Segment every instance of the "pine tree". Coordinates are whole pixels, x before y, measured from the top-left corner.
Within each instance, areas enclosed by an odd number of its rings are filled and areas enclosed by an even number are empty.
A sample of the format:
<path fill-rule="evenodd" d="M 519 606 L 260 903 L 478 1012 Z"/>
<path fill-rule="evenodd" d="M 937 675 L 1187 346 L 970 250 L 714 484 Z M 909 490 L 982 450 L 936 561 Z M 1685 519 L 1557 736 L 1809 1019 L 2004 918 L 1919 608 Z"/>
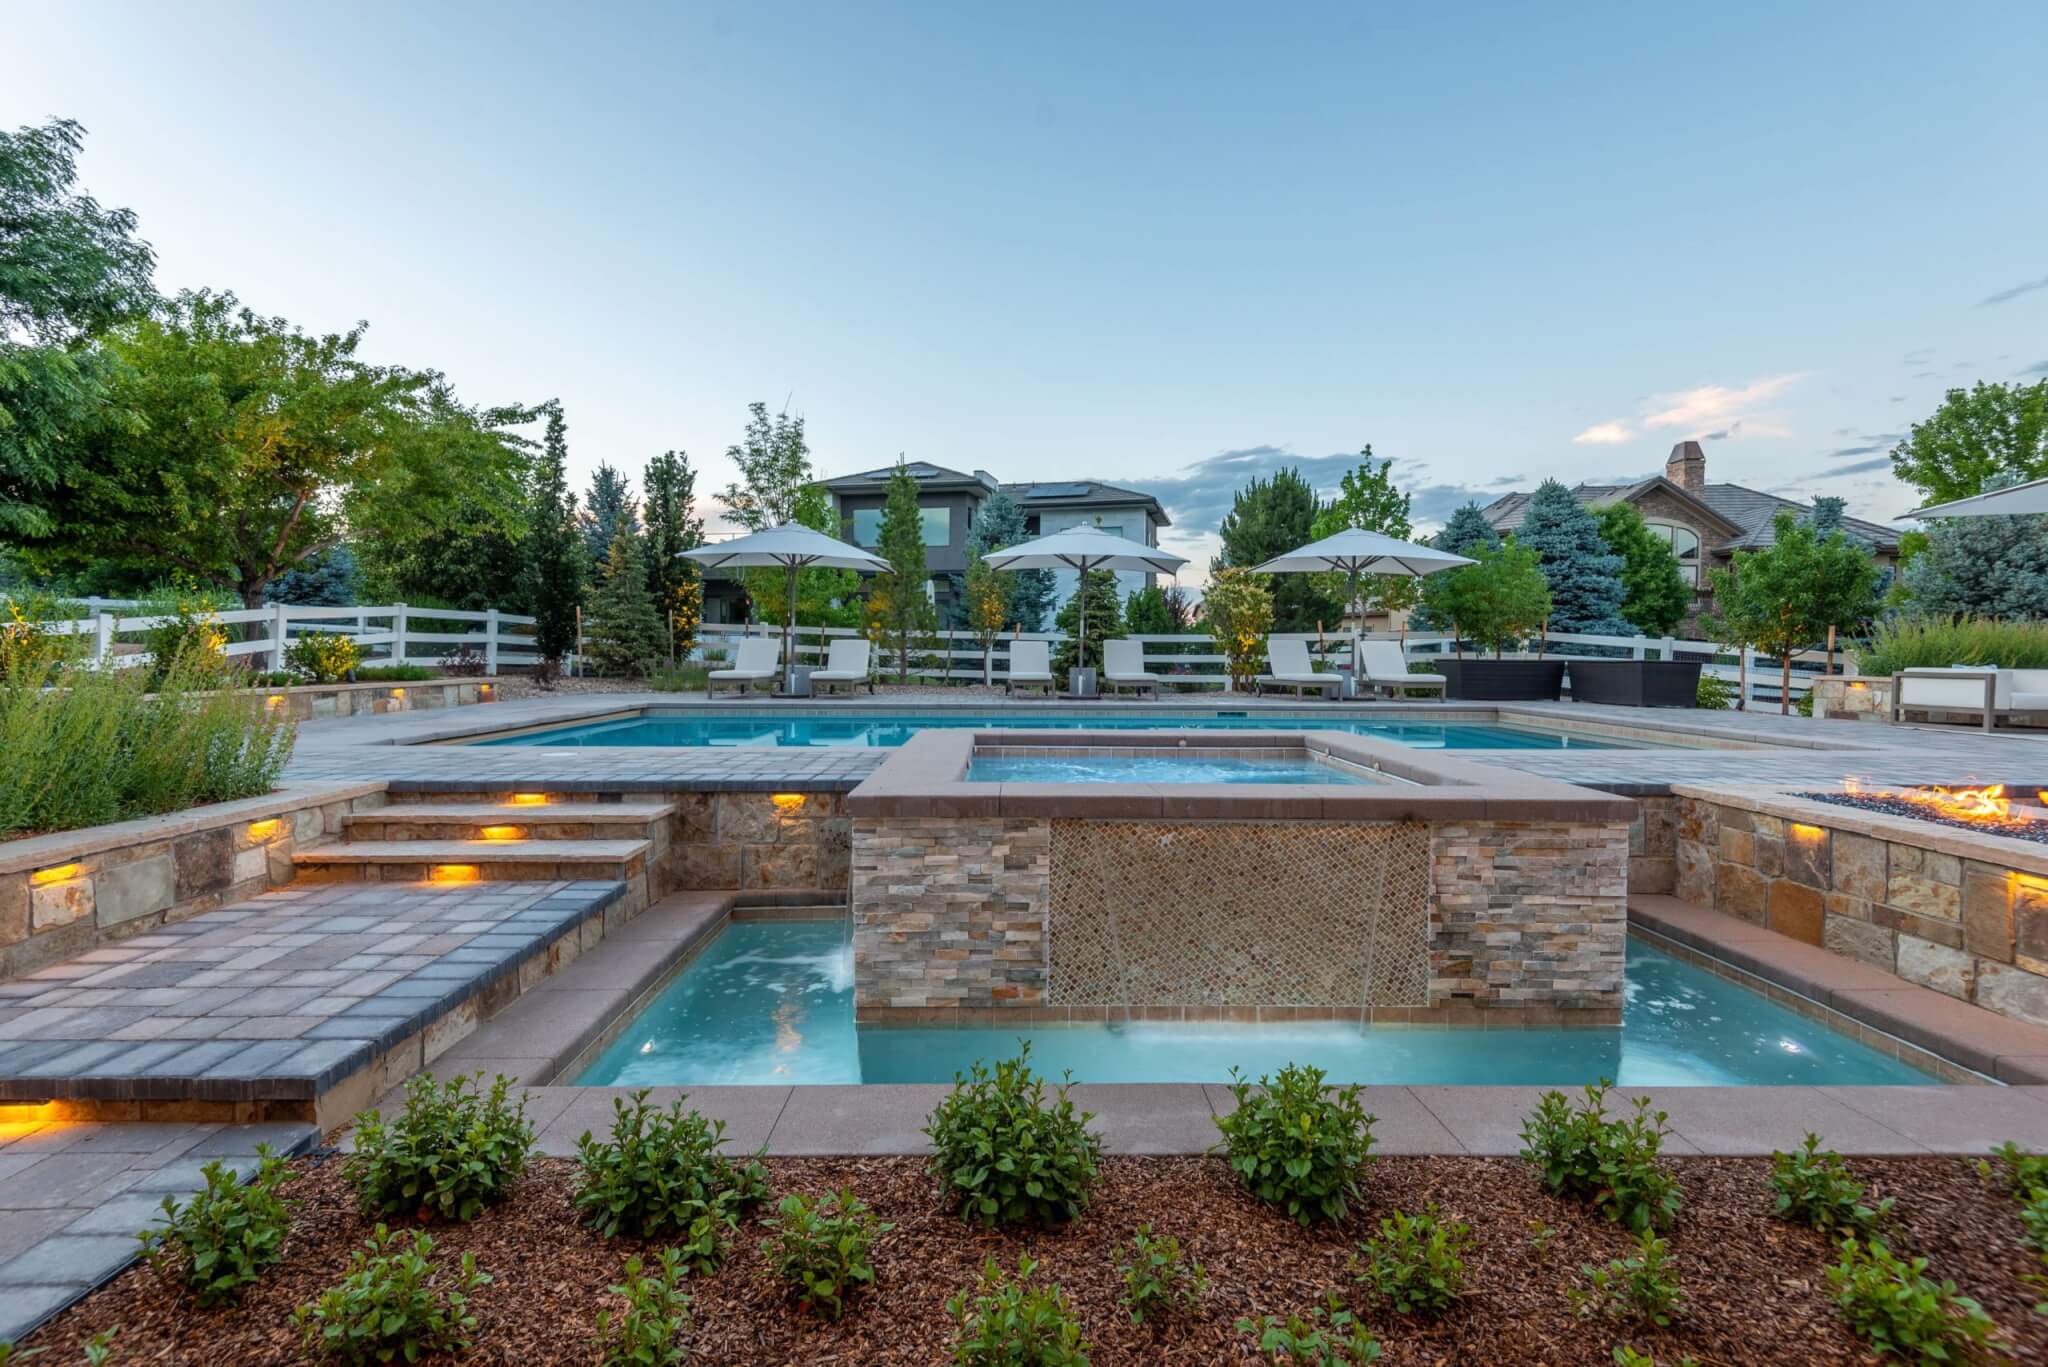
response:
<path fill-rule="evenodd" d="M 647 575 L 642 539 L 632 527 L 623 523 L 615 528 L 608 547 L 606 574 L 592 601 L 586 624 L 587 652 L 601 674 L 635 676 L 647 674 L 665 656 L 665 630 L 646 585 Z"/>
<path fill-rule="evenodd" d="M 524 544 L 528 599 L 535 617 L 535 647 L 548 669 L 555 670 L 576 645 L 576 613 L 583 591 L 584 551 L 577 522 L 575 496 L 568 490 L 566 470 L 566 427 L 559 404 L 550 407 L 542 453 L 535 469 L 529 530 Z"/>
<path fill-rule="evenodd" d="M 684 451 L 670 450 L 648 462 L 643 477 L 645 537 L 648 587 L 664 625 L 672 664 L 694 644 L 702 603 L 701 576 L 697 562 L 682 557 L 682 553 L 703 543 L 703 522 L 694 509 L 695 473 Z"/>
<path fill-rule="evenodd" d="M 907 683 L 911 653 L 936 627 L 936 617 L 927 586 L 929 579 L 921 513 L 918 504 L 918 482 L 900 459 L 887 481 L 885 502 L 880 521 L 876 551 L 891 567 L 871 580 L 869 595 L 869 621 L 882 639 L 888 652 L 897 656 L 897 683 Z"/>
<path fill-rule="evenodd" d="M 1567 633 L 1630 635 L 1634 632 L 1620 614 L 1626 592 L 1621 581 L 1622 557 L 1610 551 L 1593 516 L 1567 488 L 1555 480 L 1545 480 L 1531 497 L 1516 540 L 1535 550 L 1552 598 L 1550 630 Z"/>
<path fill-rule="evenodd" d="M 601 463 L 594 472 L 581 521 L 588 560 L 599 583 L 607 578 L 610 544 L 619 527 L 638 529 L 637 504 L 633 497 L 630 483 L 622 473 L 607 463 Z"/>
<path fill-rule="evenodd" d="M 1639 632 L 1651 636 L 1666 636 L 1675 630 L 1691 606 L 1693 595 L 1668 541 L 1651 531 L 1636 506 L 1619 500 L 1603 508 L 1596 516 L 1603 542 L 1623 561 L 1620 576 L 1625 592 L 1620 615 Z"/>
<path fill-rule="evenodd" d="M 1111 570 L 1090 570 L 1081 575 L 1077 590 L 1060 608 L 1055 619 L 1055 627 L 1066 635 L 1053 652 L 1052 666 L 1056 677 L 1077 666 L 1101 669 L 1103 660 L 1103 641 L 1123 638 L 1127 634 L 1122 621 L 1116 576 Z M 1077 658 L 1076 636 L 1080 626 L 1080 610 L 1085 595 L 1087 613 L 1085 658 Z"/>
<path fill-rule="evenodd" d="M 1969 615 L 2003 620 L 2034 621 L 2048 619 L 2048 515 L 1988 516 L 1934 520 L 1929 527 L 1927 548 L 1904 568 L 1901 578 L 1911 610 L 1933 616 Z M 2017 482 L 2012 475 L 1985 481 L 1986 492 Z"/>
<path fill-rule="evenodd" d="M 1502 537 L 1485 518 L 1475 502 L 1469 502 L 1456 510 L 1451 518 L 1432 540 L 1434 547 L 1456 554 L 1472 555 L 1474 546 L 1484 549 L 1499 549 L 1502 544 Z"/>
<path fill-rule="evenodd" d="M 1315 520 L 1323 509 L 1312 486 L 1294 469 L 1281 469 L 1269 480 L 1255 479 L 1236 495 L 1232 509 L 1219 526 L 1222 550 L 1212 561 L 1211 570 L 1252 567 L 1311 541 Z M 1343 617 L 1343 606 L 1328 592 L 1322 576 L 1306 574 L 1274 575 L 1274 630 L 1284 632 L 1307 631 L 1338 626 Z"/>
<path fill-rule="evenodd" d="M 1022 510 L 1008 494 L 999 489 L 989 494 L 978 508 L 969 528 L 967 547 L 970 554 L 982 554 L 1016 545 L 1029 538 Z M 1011 586 L 1006 629 L 1034 632 L 1041 631 L 1056 592 L 1055 572 L 1041 569 L 1011 572 Z"/>

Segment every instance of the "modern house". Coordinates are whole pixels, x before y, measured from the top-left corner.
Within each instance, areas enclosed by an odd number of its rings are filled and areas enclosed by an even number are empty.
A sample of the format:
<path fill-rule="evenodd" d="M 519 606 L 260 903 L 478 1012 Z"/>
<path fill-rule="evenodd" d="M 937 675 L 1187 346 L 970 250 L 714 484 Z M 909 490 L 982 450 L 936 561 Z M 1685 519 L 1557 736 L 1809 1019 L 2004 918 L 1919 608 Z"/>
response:
<path fill-rule="evenodd" d="M 1782 508 L 1804 516 L 1812 506 L 1736 484 L 1708 483 L 1704 450 L 1698 441 L 1683 441 L 1672 447 L 1663 475 L 1624 485 L 1581 484 L 1571 491 L 1584 505 L 1595 509 L 1620 500 L 1636 505 L 1653 531 L 1670 541 L 1683 573 L 1695 588 L 1692 617 L 1711 608 L 1711 593 L 1707 571 L 1727 566 L 1736 552 L 1765 548 L 1774 542 L 1773 517 Z M 1882 524 L 1844 517 L 1844 531 L 1868 544 L 1881 567 L 1895 565 L 1899 549 L 1899 531 Z M 1501 496 L 1480 511 L 1492 527 L 1504 534 L 1518 530 L 1526 515 L 1530 492 L 1515 492 Z"/>

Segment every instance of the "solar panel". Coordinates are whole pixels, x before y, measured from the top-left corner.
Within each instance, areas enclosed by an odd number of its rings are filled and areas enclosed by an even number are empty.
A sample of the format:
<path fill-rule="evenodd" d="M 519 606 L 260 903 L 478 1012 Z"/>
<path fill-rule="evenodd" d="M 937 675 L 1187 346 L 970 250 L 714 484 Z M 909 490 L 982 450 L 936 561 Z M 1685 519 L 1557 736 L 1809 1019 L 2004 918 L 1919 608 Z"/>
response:
<path fill-rule="evenodd" d="M 1050 484 L 1033 485 L 1027 496 L 1034 498 L 1061 498 L 1084 497 L 1090 493 L 1090 486 L 1086 484 L 1074 483 Z"/>

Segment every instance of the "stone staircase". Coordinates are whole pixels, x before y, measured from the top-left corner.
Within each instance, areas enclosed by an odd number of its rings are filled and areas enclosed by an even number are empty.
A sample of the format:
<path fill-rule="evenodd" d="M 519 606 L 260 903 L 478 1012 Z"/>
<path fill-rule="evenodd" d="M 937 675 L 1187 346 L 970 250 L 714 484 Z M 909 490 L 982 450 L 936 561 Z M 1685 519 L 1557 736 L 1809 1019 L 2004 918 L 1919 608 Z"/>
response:
<path fill-rule="evenodd" d="M 340 841 L 299 848 L 292 855 L 298 879 L 311 882 L 376 881 L 441 883 L 567 881 L 614 881 L 626 884 L 626 902 L 616 914 L 633 917 L 665 889 L 655 887 L 654 869 L 667 846 L 676 803 L 657 800 L 600 801 L 544 795 L 508 796 L 500 801 L 418 799 L 395 801 L 383 807 L 351 813 L 344 820 Z"/>

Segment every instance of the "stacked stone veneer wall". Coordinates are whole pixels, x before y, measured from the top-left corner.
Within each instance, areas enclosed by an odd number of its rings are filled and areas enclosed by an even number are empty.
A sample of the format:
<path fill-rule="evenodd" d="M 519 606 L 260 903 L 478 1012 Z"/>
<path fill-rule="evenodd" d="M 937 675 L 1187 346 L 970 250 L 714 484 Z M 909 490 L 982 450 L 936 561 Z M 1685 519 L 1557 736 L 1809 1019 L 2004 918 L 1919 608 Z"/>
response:
<path fill-rule="evenodd" d="M 209 805 L 184 812 L 0 844 L 0 979 L 18 976 L 107 943 L 292 882 L 294 848 L 337 837 L 345 814 L 384 803 L 381 783 L 289 789 L 263 798 Z"/>
<path fill-rule="evenodd" d="M 1972 853 L 1988 853 L 1972 834 L 1919 822 L 1925 832 L 1900 830 L 1898 839 L 1828 827 L 1826 806 L 1814 803 L 1811 823 L 1689 795 L 1678 798 L 1679 897 L 1894 972 L 1901 978 L 2016 1018 L 2048 1025 L 2048 879 Z"/>
<path fill-rule="evenodd" d="M 1891 682 L 1889 678 L 1853 679 L 1837 677 L 1814 679 L 1810 685 L 1815 719 L 1890 722 Z"/>
<path fill-rule="evenodd" d="M 1618 1013 L 1622 1001 L 1630 838 L 1627 827 L 1609 824 L 1473 822 L 1436 825 L 1432 837 L 1433 929 L 1430 948 L 1432 1003 L 1574 1009 Z"/>
<path fill-rule="evenodd" d="M 258 706 L 298 720 L 306 720 L 423 710 L 433 710 L 494 701 L 497 685 L 491 680 L 449 678 L 406 682 L 291 686 L 267 691 L 251 690 L 249 695 Z"/>
<path fill-rule="evenodd" d="M 1677 799 L 1669 796 L 1646 796 L 1635 799 L 1636 813 L 1629 830 L 1628 890 L 1634 893 L 1667 894 L 1674 892 L 1677 875 Z"/>

